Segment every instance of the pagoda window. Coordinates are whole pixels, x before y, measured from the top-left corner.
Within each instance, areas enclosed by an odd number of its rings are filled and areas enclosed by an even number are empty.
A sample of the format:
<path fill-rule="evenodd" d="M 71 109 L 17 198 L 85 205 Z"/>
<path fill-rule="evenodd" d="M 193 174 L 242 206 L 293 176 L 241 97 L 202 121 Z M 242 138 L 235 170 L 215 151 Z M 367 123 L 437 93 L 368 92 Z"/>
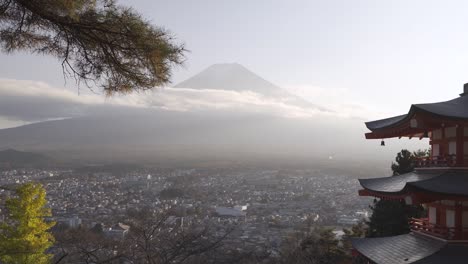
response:
<path fill-rule="evenodd" d="M 468 226 L 468 211 L 464 211 L 462 215 L 462 226 L 463 228 L 467 228 Z"/>
<path fill-rule="evenodd" d="M 437 217 L 437 209 L 434 207 L 429 207 L 428 214 L 429 219 L 429 223 L 434 224 L 436 224 L 437 220 L 436 221 Z"/>
<path fill-rule="evenodd" d="M 451 228 L 455 227 L 455 211 L 453 210 L 446 210 L 446 226 L 450 228 L 451 226 Z"/>
<path fill-rule="evenodd" d="M 465 155 L 468 155 L 468 141 L 465 141 L 463 146 L 464 148 L 463 147 Z"/>
<path fill-rule="evenodd" d="M 435 129 L 432 133 L 432 137 L 434 140 L 438 140 L 442 139 L 442 131 L 441 129 L 437 129 L 436 131 Z"/>
<path fill-rule="evenodd" d="M 445 128 L 445 138 L 455 138 L 456 136 L 456 127 L 449 127 Z"/>
<path fill-rule="evenodd" d="M 468 141 L 465 141 L 463 145 L 463 149 L 464 151 L 463 152 L 465 157 L 468 156 Z"/>
<path fill-rule="evenodd" d="M 412 205 L 413 203 L 412 197 L 410 196 L 406 196 L 404 200 L 405 200 L 405 204 L 408 205 Z"/>
<path fill-rule="evenodd" d="M 435 157 L 439 156 L 440 154 L 440 145 L 438 144 L 433 144 L 432 149 L 432 156 Z"/>
<path fill-rule="evenodd" d="M 442 199 L 441 204 L 451 206 L 455 206 L 455 201 L 451 200 L 443 200 Z"/>
<path fill-rule="evenodd" d="M 450 141 L 449 143 L 448 154 L 451 155 L 456 155 L 456 145 L 457 147 L 456 141 Z"/>

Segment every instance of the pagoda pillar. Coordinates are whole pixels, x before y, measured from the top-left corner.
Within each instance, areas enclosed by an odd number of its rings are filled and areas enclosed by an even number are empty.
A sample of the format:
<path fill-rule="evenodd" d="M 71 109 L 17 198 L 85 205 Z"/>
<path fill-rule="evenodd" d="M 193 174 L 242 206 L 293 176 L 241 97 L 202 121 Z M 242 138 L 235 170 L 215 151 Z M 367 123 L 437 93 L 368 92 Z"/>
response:
<path fill-rule="evenodd" d="M 456 201 L 455 206 L 455 236 L 454 238 L 458 240 L 461 240 L 463 235 L 462 220 L 463 211 L 462 202 L 458 201 Z"/>
<path fill-rule="evenodd" d="M 458 124 L 456 130 L 456 166 L 463 166 L 464 160 L 464 128 L 462 125 Z"/>

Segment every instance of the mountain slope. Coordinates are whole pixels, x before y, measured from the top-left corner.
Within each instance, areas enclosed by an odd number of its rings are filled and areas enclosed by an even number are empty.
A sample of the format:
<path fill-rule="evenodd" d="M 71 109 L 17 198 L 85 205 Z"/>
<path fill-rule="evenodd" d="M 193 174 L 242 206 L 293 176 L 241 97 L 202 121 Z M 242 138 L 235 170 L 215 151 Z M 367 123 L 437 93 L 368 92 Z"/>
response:
<path fill-rule="evenodd" d="M 331 112 L 331 111 L 322 106 L 318 106 L 299 97 L 292 94 L 278 86 L 262 78 L 243 66 L 237 63 L 233 63 L 229 64 L 216 64 L 212 65 L 206 69 L 192 77 L 174 86 L 174 88 L 186 88 L 203 90 L 204 89 L 222 90 L 242 92 L 248 91 L 260 94 L 269 98 L 273 98 L 285 103 L 297 106 L 311 108 L 323 111 Z"/>
<path fill-rule="evenodd" d="M 253 91 L 264 95 L 277 96 L 285 95 L 287 93 L 279 87 L 265 80 L 241 65 L 236 63 L 230 64 L 216 64 L 212 65 L 206 69 L 192 77 L 174 86 L 176 88 L 208 89 L 239 91 Z"/>
<path fill-rule="evenodd" d="M 49 158 L 41 154 L 29 152 L 20 151 L 12 149 L 6 149 L 0 151 L 0 165 L 2 164 L 19 165 L 33 165 L 42 164 L 50 160 Z"/>

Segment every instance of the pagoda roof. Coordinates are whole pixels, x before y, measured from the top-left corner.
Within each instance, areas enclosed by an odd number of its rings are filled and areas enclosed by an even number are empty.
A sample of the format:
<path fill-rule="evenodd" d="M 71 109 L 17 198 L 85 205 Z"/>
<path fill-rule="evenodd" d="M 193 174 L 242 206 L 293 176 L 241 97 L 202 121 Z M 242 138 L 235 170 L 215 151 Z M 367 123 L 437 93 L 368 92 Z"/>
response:
<path fill-rule="evenodd" d="M 417 192 L 456 196 L 468 196 L 468 170 L 459 170 L 427 169 L 425 170 L 420 170 L 396 176 L 365 179 L 359 179 L 361 186 L 366 190 L 371 192 L 371 195 L 378 196 L 386 196 L 399 195 Z"/>
<path fill-rule="evenodd" d="M 412 172 L 396 176 L 385 177 L 365 179 L 359 179 L 361 186 L 368 190 L 381 193 L 399 193 L 403 191 L 408 183 L 421 181 L 429 179 L 438 176 L 438 174 L 430 173 L 423 173 L 414 171 L 416 172 Z"/>
<path fill-rule="evenodd" d="M 368 129 L 372 131 L 392 126 L 398 124 L 406 118 L 408 114 L 403 114 L 405 115 L 401 115 L 383 119 L 378 120 L 374 121 L 367 122 L 365 123 Z"/>
<path fill-rule="evenodd" d="M 468 256 L 468 245 L 464 244 L 448 244 L 440 250 L 426 258 L 422 259 L 418 261 L 414 262 L 414 264 L 437 264 L 444 263 L 457 264 L 461 264 L 466 263 Z"/>
<path fill-rule="evenodd" d="M 445 263 L 457 264 L 466 263 L 466 258 L 468 258 L 468 245 L 447 243 L 446 241 L 417 233 L 407 234 L 389 237 L 369 238 L 355 238 L 351 240 L 354 249 L 370 260 L 378 264 L 409 263 L 422 264 Z"/>
<path fill-rule="evenodd" d="M 413 104 L 407 114 L 392 117 L 368 122 L 365 123 L 368 129 L 373 132 L 389 128 L 397 127 L 407 122 L 417 113 L 428 114 L 431 116 L 436 117 L 440 119 L 445 119 L 453 121 L 456 120 L 461 120 L 468 121 L 468 96 L 464 96 L 466 95 L 447 101 L 434 103 L 420 104 Z"/>
<path fill-rule="evenodd" d="M 468 171 L 449 171 L 435 177 L 430 178 L 426 180 L 417 181 L 408 183 L 408 185 L 414 188 L 434 193 L 452 195 L 468 196 Z"/>

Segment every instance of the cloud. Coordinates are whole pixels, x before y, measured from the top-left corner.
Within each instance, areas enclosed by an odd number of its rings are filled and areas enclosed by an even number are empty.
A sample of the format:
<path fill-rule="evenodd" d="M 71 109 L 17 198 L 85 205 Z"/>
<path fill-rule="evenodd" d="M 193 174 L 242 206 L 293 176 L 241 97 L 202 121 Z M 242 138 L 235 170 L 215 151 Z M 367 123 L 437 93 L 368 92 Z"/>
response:
<path fill-rule="evenodd" d="M 353 100 L 353 94 L 349 89 L 343 88 L 331 89 L 322 87 L 307 85 L 286 85 L 285 87 L 287 91 L 312 103 L 320 103 L 327 106 L 329 109 L 333 111 L 335 115 L 348 118 L 358 118 L 368 120 L 383 118 L 390 116 L 401 114 L 402 113 L 393 113 L 383 112 L 380 110 L 371 108 L 367 105 L 362 104 Z"/>
<path fill-rule="evenodd" d="M 61 118 L 73 117 L 89 113 L 93 109 L 107 105 L 131 105 L 135 103 L 129 99 L 117 98 L 108 101 L 105 96 L 92 94 L 85 94 L 79 95 L 75 92 L 69 90 L 56 88 L 42 82 L 6 79 L 0 79 L 0 118 L 14 122 L 22 121 L 23 122 L 30 122 Z"/>
<path fill-rule="evenodd" d="M 96 102 L 94 98 L 87 96 L 79 97 L 68 91 L 64 90 L 55 89 L 44 83 L 31 81 L 26 81 L 10 80 L 0 79 L 0 115 L 4 118 L 11 120 L 34 121 L 46 119 L 66 117 L 80 114 L 86 104 L 95 104 Z"/>
<path fill-rule="evenodd" d="M 53 119 L 73 117 L 95 113 L 114 107 L 127 107 L 150 108 L 173 111 L 230 111 L 251 113 L 252 112 L 292 118 L 310 118 L 319 115 L 323 116 L 338 115 L 348 117 L 361 117 L 368 114 L 368 110 L 361 106 L 338 101 L 337 98 L 343 95 L 344 91 L 336 91 L 332 93 L 320 88 L 309 88 L 304 86 L 299 89 L 290 89 L 298 95 L 307 98 L 320 98 L 320 104 L 325 105 L 335 111 L 329 111 L 312 104 L 296 103 L 291 98 L 281 97 L 269 97 L 249 91 L 231 91 L 207 89 L 167 88 L 108 98 L 103 95 L 86 92 L 79 95 L 77 91 L 56 88 L 42 82 L 5 79 L 0 79 L 0 127 Z M 5 120 L 9 120 L 8 125 Z"/>
<path fill-rule="evenodd" d="M 287 117 L 311 117 L 325 112 L 320 108 L 312 106 L 306 107 L 293 104 L 284 98 L 279 98 L 267 97 L 260 94 L 249 91 L 231 91 L 207 89 L 199 90 L 200 89 L 177 88 L 166 88 L 166 89 L 158 91 L 147 97 L 147 106 L 176 111 L 216 110 L 226 110 L 261 113 L 270 114 Z"/>

